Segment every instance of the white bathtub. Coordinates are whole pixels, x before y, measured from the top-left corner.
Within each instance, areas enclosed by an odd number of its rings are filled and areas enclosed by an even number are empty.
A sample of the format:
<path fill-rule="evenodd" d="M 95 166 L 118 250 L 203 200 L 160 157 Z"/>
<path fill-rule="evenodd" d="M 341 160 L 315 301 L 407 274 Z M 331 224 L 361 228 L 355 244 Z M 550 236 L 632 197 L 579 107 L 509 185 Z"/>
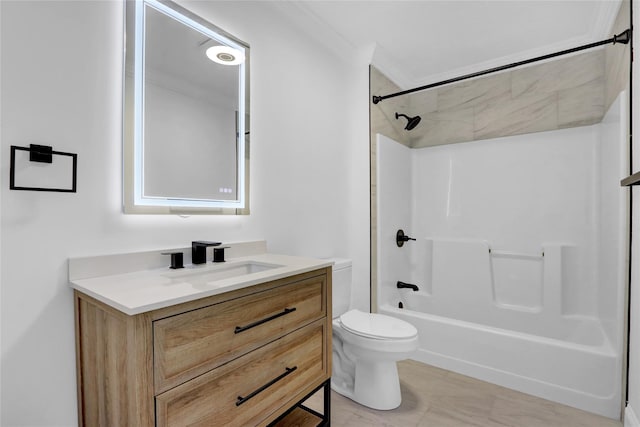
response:
<path fill-rule="evenodd" d="M 562 288 L 569 282 L 578 280 L 575 259 L 577 253 L 575 247 L 559 244 L 545 244 L 537 252 L 521 253 L 491 250 L 488 241 L 467 239 L 419 239 L 412 248 L 419 259 L 428 259 L 427 263 L 414 263 L 410 280 L 419 285 L 420 290 L 398 289 L 389 275 L 382 274 L 378 312 L 401 318 L 413 324 L 419 331 L 420 347 L 414 358 L 420 361 L 561 403 L 613 418 L 619 418 L 621 412 L 622 378 L 621 351 L 611 342 L 599 317 L 567 314 L 563 309 Z"/>
<path fill-rule="evenodd" d="M 412 310 L 408 306 L 424 304 L 429 297 L 416 293 L 403 298 L 405 308 L 399 310 L 397 301 L 380 305 L 378 311 L 410 322 L 419 329 L 420 347 L 413 359 L 527 393 L 613 418 L 619 418 L 621 411 L 621 358 L 614 352 L 598 322 L 592 319 L 568 318 L 567 324 L 549 332 L 557 336 L 553 338 L 478 324 Z"/>
<path fill-rule="evenodd" d="M 412 149 L 379 134 L 376 140 L 376 277 L 374 302 L 376 311 L 404 319 L 418 327 L 421 346 L 414 359 L 619 420 L 622 404 L 625 300 L 628 266 L 628 191 L 618 185 L 628 166 L 626 97 L 622 94 L 599 125 L 458 144 Z M 395 235 L 399 229 L 415 239 L 398 248 Z M 397 289 L 397 281 L 415 284 L 420 290 Z"/>

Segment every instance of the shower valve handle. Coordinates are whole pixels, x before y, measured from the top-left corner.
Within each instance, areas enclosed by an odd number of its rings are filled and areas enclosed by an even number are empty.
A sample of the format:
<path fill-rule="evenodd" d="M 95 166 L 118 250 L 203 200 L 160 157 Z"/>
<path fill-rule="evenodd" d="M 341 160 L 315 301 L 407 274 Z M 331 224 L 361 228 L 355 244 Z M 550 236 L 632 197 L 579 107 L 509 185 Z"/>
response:
<path fill-rule="evenodd" d="M 415 241 L 416 239 L 408 236 L 403 233 L 405 232 L 401 229 L 397 231 L 396 236 L 396 242 L 398 247 L 402 247 L 404 244 L 404 242 L 411 240 Z"/>

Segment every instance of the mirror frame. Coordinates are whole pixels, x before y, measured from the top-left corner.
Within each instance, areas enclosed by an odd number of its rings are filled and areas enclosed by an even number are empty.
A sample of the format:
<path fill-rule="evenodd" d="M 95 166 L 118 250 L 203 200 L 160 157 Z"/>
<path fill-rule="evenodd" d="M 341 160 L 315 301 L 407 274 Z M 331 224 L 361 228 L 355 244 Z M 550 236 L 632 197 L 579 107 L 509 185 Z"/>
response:
<path fill-rule="evenodd" d="M 180 215 L 199 214 L 249 215 L 249 145 L 250 140 L 249 115 L 249 45 L 169 0 L 124 0 L 123 104 L 123 209 L 125 214 L 176 214 Z M 205 199 L 144 197 L 143 189 L 144 109 L 144 7 L 151 7 L 167 15 L 215 40 L 242 50 L 245 54 L 245 61 L 239 65 L 239 78 L 236 151 L 236 182 L 238 197 L 234 200 L 219 200 Z M 127 70 L 133 70 L 133 79 L 127 80 Z M 134 50 L 128 59 L 127 50 Z"/>

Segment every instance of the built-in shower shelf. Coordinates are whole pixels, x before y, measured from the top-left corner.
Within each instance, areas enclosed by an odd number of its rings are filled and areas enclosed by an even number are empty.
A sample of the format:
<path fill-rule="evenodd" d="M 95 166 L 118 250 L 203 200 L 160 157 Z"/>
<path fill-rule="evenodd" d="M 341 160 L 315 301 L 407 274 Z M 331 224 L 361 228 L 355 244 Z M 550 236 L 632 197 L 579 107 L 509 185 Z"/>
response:
<path fill-rule="evenodd" d="M 627 186 L 640 185 L 640 172 L 637 172 L 621 180 L 621 186 Z"/>

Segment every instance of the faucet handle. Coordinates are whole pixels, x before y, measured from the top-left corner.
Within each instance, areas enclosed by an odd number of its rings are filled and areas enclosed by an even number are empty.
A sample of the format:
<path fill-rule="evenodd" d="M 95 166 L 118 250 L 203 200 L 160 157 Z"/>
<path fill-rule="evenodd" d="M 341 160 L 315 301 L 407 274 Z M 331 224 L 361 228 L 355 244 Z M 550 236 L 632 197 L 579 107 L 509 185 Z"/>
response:
<path fill-rule="evenodd" d="M 184 267 L 183 262 L 183 253 L 181 252 L 163 252 L 162 255 L 170 255 L 171 257 L 171 263 L 170 268 L 173 269 L 179 269 Z"/>
<path fill-rule="evenodd" d="M 213 261 L 214 263 L 221 262 L 225 262 L 225 249 L 230 248 L 227 246 L 223 247 L 217 247 L 213 249 Z"/>
<path fill-rule="evenodd" d="M 404 231 L 401 229 L 399 229 L 396 234 L 396 243 L 398 247 L 403 247 L 404 243 L 410 240 L 414 241 L 417 239 L 407 236 L 409 235 L 405 235 Z"/>

